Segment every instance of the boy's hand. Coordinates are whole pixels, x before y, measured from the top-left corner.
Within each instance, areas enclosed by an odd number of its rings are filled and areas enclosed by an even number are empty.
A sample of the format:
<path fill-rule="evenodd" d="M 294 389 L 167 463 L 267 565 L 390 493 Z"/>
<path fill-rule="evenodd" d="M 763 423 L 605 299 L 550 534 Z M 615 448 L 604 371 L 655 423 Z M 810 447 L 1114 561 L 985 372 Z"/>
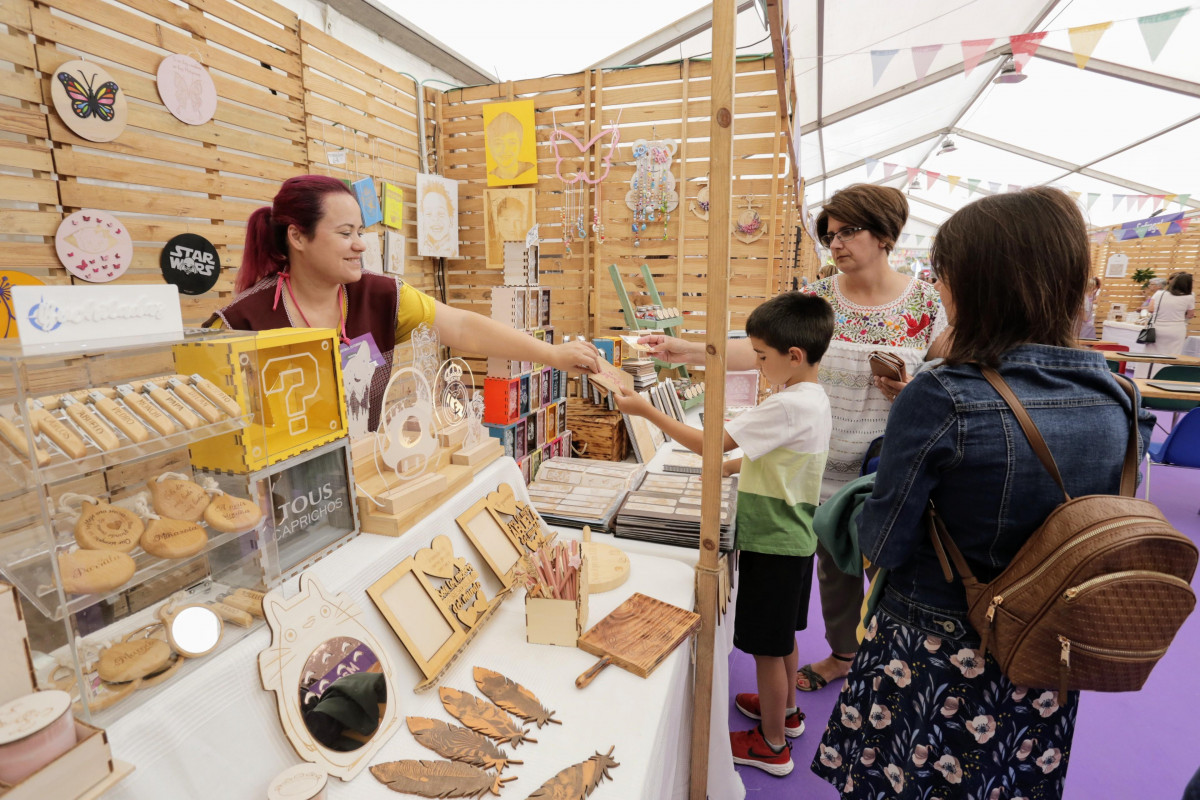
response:
<path fill-rule="evenodd" d="M 648 355 L 669 363 L 689 363 L 690 353 L 689 347 L 691 343 L 686 340 L 659 334 L 647 334 L 639 337 L 638 343 L 650 347 Z"/>
<path fill-rule="evenodd" d="M 727 460 L 722 463 L 722 477 L 728 477 L 740 473 L 741 462 L 741 458 L 736 458 Z"/>
<path fill-rule="evenodd" d="M 642 417 L 646 416 L 649 411 L 653 410 L 652 404 L 643 397 L 635 392 L 628 392 L 623 387 L 613 394 L 615 402 L 619 410 L 623 413 Z"/>

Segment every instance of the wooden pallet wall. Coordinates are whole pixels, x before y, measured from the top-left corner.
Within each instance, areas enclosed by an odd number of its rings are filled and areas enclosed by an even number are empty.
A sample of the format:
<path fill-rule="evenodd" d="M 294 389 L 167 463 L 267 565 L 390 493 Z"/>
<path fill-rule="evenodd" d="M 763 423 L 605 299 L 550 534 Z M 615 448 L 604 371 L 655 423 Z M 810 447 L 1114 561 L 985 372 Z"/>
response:
<path fill-rule="evenodd" d="M 1145 238 L 1092 244 L 1092 259 L 1093 273 L 1102 279 L 1101 293 L 1097 303 L 1097 332 L 1112 303 L 1125 303 L 1128 310 L 1135 312 L 1141 307 L 1144 296 L 1141 286 L 1129 279 L 1137 269 L 1153 269 L 1156 276 L 1166 278 L 1177 271 L 1192 272 L 1194 283 L 1200 278 L 1200 215 L 1191 216 L 1191 223 L 1186 231 L 1178 234 L 1149 236 Z M 1115 253 L 1124 253 L 1129 259 L 1125 278 L 1105 278 L 1105 268 L 1108 258 Z M 1189 324 L 1189 335 L 1200 336 L 1200 314 Z"/>
<path fill-rule="evenodd" d="M 681 308 L 686 315 L 685 328 L 698 338 L 705 329 L 707 222 L 688 210 L 708 173 L 711 64 L 705 60 L 617 70 L 594 70 L 572 75 L 447 91 L 439 101 L 441 174 L 460 181 L 460 253 L 464 257 L 447 265 L 450 302 L 488 314 L 491 288 L 502 283 L 501 272 L 485 268 L 482 212 L 486 185 L 482 107 L 491 102 L 530 98 L 535 101 L 538 149 L 537 219 L 541 227 L 542 284 L 552 287 L 552 322 L 560 333 L 602 335 L 626 327 L 607 269 L 616 262 L 635 303 L 646 302 L 639 267 L 648 262 L 664 304 Z M 780 289 L 789 252 L 787 226 L 790 206 L 784 140 L 780 128 L 772 59 L 739 62 L 735 86 L 734 191 L 738 204 L 748 195 L 769 225 L 767 234 L 750 245 L 733 239 L 730 288 L 731 329 L 742 328 L 749 311 Z M 562 242 L 562 182 L 556 177 L 554 155 L 547 139 L 555 124 L 585 143 L 613 122 L 620 130 L 620 143 L 608 178 L 600 184 L 600 205 L 607 239 L 600 244 L 591 233 L 585 242 L 574 241 L 572 256 L 566 256 Z M 652 224 L 635 248 L 630 227 L 633 213 L 623 202 L 634 172 L 632 148 L 636 140 L 656 136 L 678 142 L 673 168 L 681 204 L 671 215 L 665 241 L 661 224 Z M 597 194 L 589 191 L 583 213 L 590 229 Z M 595 175 L 599 155 L 594 147 L 587 157 L 588 174 Z"/>

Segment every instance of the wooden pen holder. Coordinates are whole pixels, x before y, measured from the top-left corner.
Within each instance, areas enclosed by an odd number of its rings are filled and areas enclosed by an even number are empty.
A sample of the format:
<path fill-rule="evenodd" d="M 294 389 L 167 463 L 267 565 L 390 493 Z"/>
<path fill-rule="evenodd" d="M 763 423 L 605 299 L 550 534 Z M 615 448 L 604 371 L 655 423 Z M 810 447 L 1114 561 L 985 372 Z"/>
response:
<path fill-rule="evenodd" d="M 587 627 L 588 607 L 587 558 L 581 553 L 581 565 L 576 574 L 576 598 L 572 600 L 531 597 L 527 594 L 525 599 L 526 619 L 526 638 L 529 643 L 576 647 L 577 641 Z"/>

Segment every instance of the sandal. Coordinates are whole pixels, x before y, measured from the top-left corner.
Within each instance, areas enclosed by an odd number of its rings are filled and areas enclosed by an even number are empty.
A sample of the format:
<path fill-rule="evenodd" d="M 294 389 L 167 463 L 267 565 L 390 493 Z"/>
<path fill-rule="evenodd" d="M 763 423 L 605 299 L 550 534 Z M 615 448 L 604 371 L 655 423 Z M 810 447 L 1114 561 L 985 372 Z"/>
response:
<path fill-rule="evenodd" d="M 795 686 L 797 690 L 807 692 L 814 692 L 824 688 L 831 681 L 815 671 L 811 663 L 798 668 Z M 839 661 L 850 663 L 854 661 L 854 656 L 842 656 L 831 652 L 831 657 Z M 800 678 L 804 678 L 808 685 L 801 685 Z M 832 680 L 842 680 L 841 676 Z"/>

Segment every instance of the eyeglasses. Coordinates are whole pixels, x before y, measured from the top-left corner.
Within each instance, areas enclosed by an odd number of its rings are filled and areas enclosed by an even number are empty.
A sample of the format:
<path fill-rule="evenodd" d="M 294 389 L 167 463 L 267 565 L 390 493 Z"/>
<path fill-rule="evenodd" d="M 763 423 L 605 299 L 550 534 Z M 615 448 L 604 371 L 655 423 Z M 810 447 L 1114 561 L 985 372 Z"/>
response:
<path fill-rule="evenodd" d="M 842 242 L 846 242 L 865 229 L 861 227 L 845 227 L 836 232 L 825 234 L 818 239 L 824 247 L 829 248 L 835 238 Z"/>

